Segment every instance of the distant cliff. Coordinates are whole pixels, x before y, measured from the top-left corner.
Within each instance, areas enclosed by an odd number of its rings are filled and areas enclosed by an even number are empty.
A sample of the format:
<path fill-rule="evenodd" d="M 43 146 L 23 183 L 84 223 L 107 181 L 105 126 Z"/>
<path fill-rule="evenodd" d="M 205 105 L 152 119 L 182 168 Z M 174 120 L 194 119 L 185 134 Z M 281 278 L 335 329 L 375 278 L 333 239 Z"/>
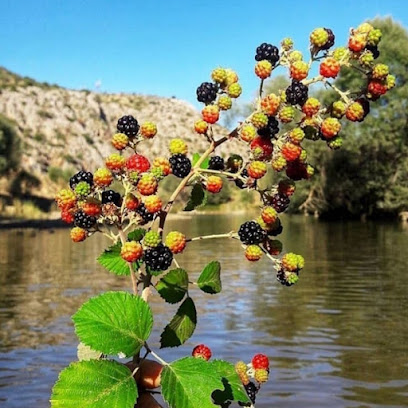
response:
<path fill-rule="evenodd" d="M 17 140 L 19 163 L 7 175 L 0 178 L 0 192 L 3 196 L 28 195 L 50 198 L 55 194 L 56 189 L 66 181 L 70 175 L 82 168 L 89 170 L 93 170 L 102 165 L 104 157 L 115 150 L 110 144 L 110 138 L 115 132 L 117 119 L 127 113 L 135 116 L 139 122 L 150 120 L 158 125 L 158 136 L 151 141 L 142 143 L 140 150 L 148 153 L 149 157 L 160 155 L 167 155 L 168 140 L 175 137 L 183 138 L 189 146 L 191 152 L 203 151 L 207 141 L 193 132 L 193 123 L 200 115 L 189 103 L 173 98 L 121 93 L 117 94 L 98 93 L 85 90 L 75 91 L 44 83 L 39 83 L 32 79 L 14 74 L 4 68 L 0 68 L 0 109 L 1 119 L 13 127 Z M 232 143 L 222 148 L 224 153 L 234 148 Z M 219 126 L 217 130 L 219 135 L 226 135 L 226 130 Z"/>

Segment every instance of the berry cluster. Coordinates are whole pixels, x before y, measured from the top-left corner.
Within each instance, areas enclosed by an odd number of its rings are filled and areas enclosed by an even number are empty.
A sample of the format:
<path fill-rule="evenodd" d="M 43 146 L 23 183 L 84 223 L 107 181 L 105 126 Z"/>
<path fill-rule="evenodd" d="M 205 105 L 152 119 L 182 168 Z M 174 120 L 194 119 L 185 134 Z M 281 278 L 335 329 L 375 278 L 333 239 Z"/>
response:
<path fill-rule="evenodd" d="M 74 242 L 81 242 L 97 231 L 105 232 L 104 227 L 110 228 L 115 225 L 118 229 L 128 228 L 133 225 L 143 226 L 154 220 L 162 212 L 163 204 L 157 192 L 160 181 L 170 174 L 183 179 L 191 170 L 191 161 L 187 158 L 188 148 L 182 139 L 172 139 L 169 144 L 170 158 L 156 157 L 151 164 L 148 158 L 136 152 L 136 147 L 142 140 L 154 137 L 157 132 L 157 126 L 151 122 L 146 122 L 139 126 L 136 119 L 129 115 L 118 120 L 117 129 L 121 132 L 113 136 L 112 143 L 119 152 L 109 155 L 105 160 L 105 167 L 97 169 L 94 173 L 81 171 L 70 178 L 70 189 L 62 189 L 56 196 L 56 202 L 61 211 L 61 220 L 74 225 L 70 235 Z M 162 271 L 169 268 L 173 260 L 173 255 L 182 252 L 186 245 L 186 237 L 178 231 L 169 232 L 162 243 L 162 235 L 154 230 L 148 230 L 139 241 L 122 241 L 120 256 L 129 263 L 138 262 L 139 266 L 143 263 L 152 271 Z M 122 194 L 109 188 L 116 181 L 121 183 L 125 192 Z M 133 153 L 126 157 L 122 153 L 128 147 L 135 149 Z"/>
<path fill-rule="evenodd" d="M 163 213 L 163 202 L 158 194 L 159 182 L 169 175 L 199 184 L 207 192 L 215 194 L 220 192 L 226 179 L 242 189 L 259 191 L 262 203 L 260 217 L 241 225 L 237 234 L 245 248 L 245 257 L 251 261 L 257 261 L 265 254 L 272 259 L 278 271 L 278 280 L 286 286 L 295 283 L 302 266 L 294 265 L 294 254 L 285 254 L 281 260 L 275 257 L 282 252 L 282 244 L 274 238 L 281 233 L 283 228 L 278 215 L 287 209 L 295 189 L 294 181 L 311 178 L 315 169 L 307 162 L 307 153 L 302 144 L 304 140 L 324 140 L 332 150 L 342 146 L 341 121 L 343 117 L 352 122 L 362 121 L 370 113 L 370 102 L 377 99 L 395 85 L 395 79 L 389 72 L 388 66 L 374 63 L 379 54 L 378 45 L 381 39 L 381 32 L 366 22 L 351 31 L 347 47 L 334 47 L 335 36 L 329 28 L 316 28 L 310 35 L 311 61 L 305 61 L 301 52 L 294 49 L 294 42 L 286 37 L 279 48 L 269 43 L 262 43 L 255 51 L 255 73 L 263 81 L 279 66 L 288 68 L 291 84 L 278 92 L 262 95 L 262 83 L 256 110 L 230 134 L 249 147 L 248 159 L 232 153 L 225 161 L 221 156 L 213 155 L 208 159 L 207 170 L 197 172 L 188 156 L 188 147 L 182 139 L 172 139 L 169 144 L 169 157 L 155 157 L 153 162 L 136 151 L 141 140 L 154 138 L 158 127 L 152 122 L 139 123 L 132 115 L 125 115 L 117 121 L 117 132 L 112 139 L 112 145 L 119 151 L 108 156 L 103 167 L 92 173 L 81 170 L 69 180 L 70 189 L 61 190 L 56 197 L 63 221 L 75 225 L 71 235 L 74 241 L 79 242 L 107 225 L 121 228 L 131 225 L 147 225 Z M 215 146 L 212 125 L 218 121 L 220 112 L 231 108 L 233 98 L 239 97 L 242 91 L 238 81 L 238 76 L 232 69 L 216 68 L 211 72 L 211 82 L 203 82 L 197 89 L 197 100 L 205 104 L 202 113 L 202 118 L 195 123 L 194 128 L 197 134 L 203 135 Z M 142 243 L 123 243 L 122 257 L 129 262 L 142 261 L 153 270 L 165 270 L 171 265 L 173 255 L 184 250 L 187 240 L 182 233 L 172 231 L 163 242 L 157 231 L 150 230 Z M 367 85 L 358 92 L 340 91 L 330 80 L 339 76 L 341 67 L 357 67 L 367 78 Z M 339 93 L 339 99 L 329 106 L 324 106 L 316 97 L 309 97 L 309 85 L 320 82 Z M 277 184 L 258 189 L 259 182 L 271 171 L 287 173 Z M 319 64 L 319 76 L 308 78 L 311 66 L 316 60 Z M 120 182 L 125 190 L 124 195 L 109 188 L 115 181 Z M 125 156 L 125 148 L 132 148 L 132 154 Z"/>
<path fill-rule="evenodd" d="M 202 119 L 195 122 L 194 129 L 198 134 L 208 135 L 209 125 L 215 124 L 219 119 L 220 115 L 220 111 L 224 111 L 229 110 L 232 106 L 232 99 L 238 98 L 242 91 L 241 87 L 238 82 L 238 75 L 232 70 L 219 67 L 219 68 L 214 69 L 211 75 L 213 82 L 203 82 L 197 89 L 197 100 L 207 105 L 202 110 Z"/>
<path fill-rule="evenodd" d="M 253 404 L 255 404 L 257 394 L 262 385 L 268 381 L 269 377 L 269 360 L 267 356 L 263 354 L 256 354 L 252 359 L 251 363 L 247 364 L 241 360 L 235 364 L 235 369 L 241 381 L 244 386 L 249 397 Z M 250 380 L 252 378 L 257 384 Z"/>
<path fill-rule="evenodd" d="M 226 137 L 216 138 L 214 125 L 219 119 L 221 112 L 231 108 L 233 99 L 238 98 L 242 91 L 237 74 L 231 69 L 217 68 L 212 71 L 211 82 L 203 82 L 197 89 L 197 99 L 205 105 L 201 112 L 202 117 L 193 126 L 198 137 L 204 137 L 209 143 L 207 150 L 194 155 L 191 162 L 188 147 L 184 140 L 176 138 L 169 141 L 167 157 L 148 158 L 140 153 L 139 143 L 157 136 L 157 125 L 149 121 L 141 124 L 131 115 L 122 116 L 117 123 L 117 132 L 113 136 L 111 142 L 116 151 L 107 157 L 103 166 L 94 172 L 80 171 L 69 180 L 69 187 L 58 192 L 56 199 L 63 221 L 73 225 L 69 235 L 74 242 L 81 242 L 98 231 L 113 241 L 108 257 L 117 268 L 128 267 L 131 273 L 134 294 L 138 294 L 138 285 L 143 285 L 142 298 L 147 298 L 154 278 L 175 264 L 177 269 L 171 271 L 165 286 L 172 287 L 175 273 L 183 272 L 174 256 L 183 252 L 190 241 L 222 237 L 240 240 L 247 260 L 253 262 L 265 257 L 272 261 L 281 285 L 290 286 L 297 282 L 305 263 L 302 256 L 291 252 L 282 255 L 282 242 L 276 238 L 283 230 L 280 215 L 289 207 L 296 181 L 310 178 L 315 171 L 308 161 L 304 140 L 323 141 L 333 150 L 342 147 L 341 120 L 360 123 L 370 113 L 370 104 L 395 86 L 395 77 L 389 73 L 389 66 L 375 62 L 379 55 L 380 30 L 365 23 L 351 31 L 347 46 L 334 48 L 335 35 L 329 28 L 316 28 L 310 35 L 310 59 L 306 61 L 291 39 L 286 37 L 278 47 L 264 42 L 255 51 L 255 73 L 261 80 L 255 111 L 244 120 Z M 183 189 L 193 187 L 186 211 L 203 205 L 207 193 L 218 194 L 229 181 L 240 189 L 254 192 L 260 196 L 260 212 L 255 219 L 244 222 L 236 232 L 187 238 L 181 231 L 171 231 L 164 235 L 166 218 Z M 250 399 L 254 404 L 259 388 L 269 379 L 269 361 L 267 356 L 257 353 L 249 364 L 240 361 L 234 366 Z M 365 85 L 359 91 L 339 90 L 334 81 L 344 69 L 355 68 L 365 77 Z M 264 95 L 263 90 L 264 81 L 279 67 L 286 69 L 291 81 L 284 89 Z M 309 94 L 309 87 L 318 82 L 338 93 L 338 99 L 328 106 Z M 241 155 L 232 153 L 225 159 L 217 154 L 216 148 L 233 137 L 248 149 Z M 180 179 L 177 187 L 165 204 L 159 189 L 162 180 L 171 176 Z M 192 352 L 193 357 L 210 360 L 212 352 L 207 346 L 200 344 Z M 312 66 L 316 61 L 319 65 L 318 76 L 309 79 Z M 168 292 L 187 291 L 176 284 Z"/>

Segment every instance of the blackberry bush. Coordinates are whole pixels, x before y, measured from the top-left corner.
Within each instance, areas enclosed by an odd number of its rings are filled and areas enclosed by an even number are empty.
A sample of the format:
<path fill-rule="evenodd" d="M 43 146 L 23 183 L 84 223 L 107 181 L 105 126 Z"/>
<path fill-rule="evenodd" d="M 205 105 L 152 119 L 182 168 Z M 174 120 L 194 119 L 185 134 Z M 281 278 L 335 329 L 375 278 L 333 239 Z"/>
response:
<path fill-rule="evenodd" d="M 235 403 L 253 408 L 260 388 L 269 378 L 269 358 L 259 352 L 247 363 L 239 360 L 235 365 L 223 360 L 211 360 L 212 352 L 207 345 L 199 344 L 189 356 L 170 362 L 164 361 L 148 344 L 153 325 L 153 314 L 148 302 L 154 292 L 171 305 L 180 303 L 175 315 L 164 328 L 160 338 L 161 348 L 182 346 L 194 333 L 197 322 L 197 313 L 193 299 L 195 289 L 214 295 L 221 291 L 221 264 L 215 259 L 204 265 L 197 282 L 177 261 L 178 254 L 189 250 L 191 242 L 206 239 L 232 239 L 243 247 L 242 256 L 252 263 L 266 257 L 276 271 L 276 278 L 283 286 L 291 286 L 298 282 L 304 263 L 303 257 L 292 252 L 282 253 L 282 242 L 274 238 L 282 233 L 283 225 L 279 215 L 286 210 L 295 191 L 295 181 L 311 179 L 314 172 L 303 143 L 304 139 L 326 144 L 331 149 L 340 149 L 343 142 L 341 131 L 343 121 L 362 122 L 370 112 L 370 105 L 395 86 L 396 81 L 386 65 L 375 63 L 380 51 L 381 32 L 365 22 L 351 32 L 346 46 L 334 48 L 335 35 L 329 28 L 318 27 L 310 34 L 310 56 L 306 60 L 290 38 L 285 38 L 279 47 L 263 42 L 256 50 L 254 71 L 260 80 L 259 95 L 254 112 L 225 137 L 217 137 L 215 124 L 223 112 L 229 109 L 242 92 L 237 73 L 228 68 L 216 67 L 208 80 L 197 87 L 197 100 L 205 104 L 201 112 L 201 119 L 190 125 L 198 137 L 208 141 L 206 152 L 189 157 L 187 144 L 179 138 L 169 142 L 169 157 L 148 158 L 138 153 L 139 144 L 160 134 L 160 129 L 151 121 L 140 124 L 131 114 L 118 119 L 117 132 L 110 141 L 117 152 L 106 158 L 105 166 L 92 173 L 81 170 L 70 179 L 69 186 L 58 193 L 56 199 L 63 221 L 74 226 L 69 233 L 74 242 L 82 242 L 98 232 L 108 238 L 112 244 L 98 258 L 98 262 L 111 273 L 130 277 L 133 292 L 109 291 L 89 300 L 72 317 L 80 342 L 78 360 L 62 371 L 52 393 L 51 404 L 53 408 L 70 408 L 74 406 L 137 408 L 160 407 L 152 395 L 157 387 L 170 408 L 207 408 Z M 181 192 L 188 190 L 191 194 L 184 211 L 191 211 L 205 204 L 207 194 L 219 194 L 226 182 L 259 196 L 259 211 L 256 217 L 245 222 L 234 231 L 190 238 L 182 231 L 171 231 L 163 235 L 167 218 Z M 340 90 L 332 80 L 342 74 L 341 67 L 356 69 L 366 79 L 362 89 Z M 278 68 L 286 70 L 292 81 L 288 87 L 267 95 L 263 92 L 264 81 Z M 319 83 L 335 92 L 339 98 L 327 107 L 316 98 L 309 98 L 309 87 Z M 233 138 L 246 147 L 246 155 L 231 154 L 226 158 L 216 155 L 218 147 Z M 162 202 L 160 184 L 166 176 L 181 179 L 167 202 Z M 276 185 L 265 182 L 267 172 L 276 172 Z M 316 77 L 309 77 L 310 72 L 320 72 Z M 320 69 L 310 70 L 315 62 Z M 113 182 L 118 191 L 111 190 Z"/>

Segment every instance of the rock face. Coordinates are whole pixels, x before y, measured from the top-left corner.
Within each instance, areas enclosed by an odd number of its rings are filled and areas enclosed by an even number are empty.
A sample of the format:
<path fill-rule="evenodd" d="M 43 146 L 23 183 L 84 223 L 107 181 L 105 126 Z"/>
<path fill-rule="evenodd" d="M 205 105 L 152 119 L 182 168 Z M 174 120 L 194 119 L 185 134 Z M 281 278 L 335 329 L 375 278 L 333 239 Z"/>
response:
<path fill-rule="evenodd" d="M 148 120 L 155 122 L 158 128 L 158 134 L 153 140 L 144 142 L 140 146 L 140 153 L 145 152 L 150 157 L 161 155 L 168 156 L 167 148 L 169 139 L 177 137 L 184 139 L 188 144 L 191 153 L 204 151 L 207 145 L 205 137 L 196 134 L 193 129 L 194 123 L 200 116 L 193 106 L 183 101 L 172 98 L 122 93 L 118 94 L 97 93 L 86 90 L 76 91 L 37 82 L 29 78 L 23 78 L 0 67 L 0 113 L 14 121 L 17 133 L 21 140 L 21 155 L 20 170 L 36 178 L 41 182 L 36 187 L 35 195 L 52 198 L 59 183 L 81 168 L 92 171 L 103 165 L 104 157 L 115 151 L 110 143 L 111 136 L 115 133 L 117 120 L 124 115 L 133 115 L 141 123 Z M 242 150 L 235 140 L 219 150 L 224 155 L 231 151 Z M 227 134 L 226 129 L 216 125 L 216 136 L 223 136 Z M 9 180 L 4 178 L 0 184 L 0 192 L 7 190 Z"/>

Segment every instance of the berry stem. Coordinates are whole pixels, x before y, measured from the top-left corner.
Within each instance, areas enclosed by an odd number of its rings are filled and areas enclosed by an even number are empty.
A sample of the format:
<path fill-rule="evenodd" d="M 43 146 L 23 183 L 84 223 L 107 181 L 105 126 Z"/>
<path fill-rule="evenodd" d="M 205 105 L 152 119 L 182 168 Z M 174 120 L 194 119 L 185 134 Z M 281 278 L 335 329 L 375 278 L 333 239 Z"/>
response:
<path fill-rule="evenodd" d="M 137 281 L 133 267 L 132 263 L 128 262 L 127 262 L 130 272 L 130 277 L 131 275 L 133 293 L 136 295 L 138 295 Z M 122 245 L 127 241 L 126 236 L 123 230 L 119 229 L 119 235 Z"/>
<path fill-rule="evenodd" d="M 183 179 L 181 181 L 176 189 L 171 196 L 169 200 L 164 208 L 161 212 L 159 218 L 160 218 L 158 231 L 160 234 L 162 236 L 165 223 L 167 216 L 171 209 L 174 202 L 178 196 L 181 191 L 182 191 L 189 181 L 194 175 L 196 173 L 196 169 L 200 167 L 205 160 L 214 150 L 218 142 L 211 142 L 210 146 L 204 153 L 200 158 L 187 176 Z M 228 138 L 223 138 L 225 142 Z"/>
<path fill-rule="evenodd" d="M 260 247 L 261 249 L 269 259 L 273 262 L 274 266 L 275 269 L 279 270 L 281 267 L 281 261 L 277 258 L 271 255 L 261 246 Z"/>
<path fill-rule="evenodd" d="M 237 239 L 237 235 L 235 231 L 231 231 L 228 233 L 220 234 L 216 234 L 203 236 L 199 236 L 187 239 L 186 242 L 190 242 L 195 241 L 209 239 L 228 238 L 230 238 Z"/>
<path fill-rule="evenodd" d="M 171 209 L 174 202 L 180 193 L 188 183 L 192 177 L 196 174 L 201 165 L 206 159 L 215 149 L 217 147 L 231 138 L 236 137 L 239 131 L 239 126 L 230 132 L 228 136 L 225 136 L 217 140 L 212 140 L 209 147 L 203 154 L 186 177 L 182 179 L 178 186 L 171 196 L 169 200 L 164 208 L 161 212 L 159 218 L 159 226 L 158 231 L 162 237 L 163 231 L 167 216 Z"/>
<path fill-rule="evenodd" d="M 324 84 L 328 85 L 329 86 L 335 91 L 336 91 L 346 104 L 350 104 L 351 102 L 350 98 L 348 97 L 349 93 L 350 92 L 344 92 L 342 91 L 335 85 L 326 80 L 323 80 Z"/>
<path fill-rule="evenodd" d="M 232 173 L 224 171 L 219 170 L 205 169 L 200 169 L 202 168 L 196 170 L 200 173 L 205 173 L 218 174 L 222 175 L 236 179 L 238 179 L 244 182 L 246 182 L 246 179 L 239 175 L 239 173 Z"/>
<path fill-rule="evenodd" d="M 306 79 L 301 81 L 304 85 L 308 86 L 308 85 L 322 81 L 324 82 L 325 81 L 323 76 L 321 75 L 319 75 L 310 79 Z"/>
<path fill-rule="evenodd" d="M 264 79 L 262 79 L 260 83 L 259 92 L 259 97 L 262 98 L 263 91 Z"/>
<path fill-rule="evenodd" d="M 163 365 L 168 365 L 168 363 L 159 356 L 153 351 L 151 349 L 148 345 L 149 344 L 145 343 L 144 346 L 148 353 L 149 353 L 157 360 Z"/>

